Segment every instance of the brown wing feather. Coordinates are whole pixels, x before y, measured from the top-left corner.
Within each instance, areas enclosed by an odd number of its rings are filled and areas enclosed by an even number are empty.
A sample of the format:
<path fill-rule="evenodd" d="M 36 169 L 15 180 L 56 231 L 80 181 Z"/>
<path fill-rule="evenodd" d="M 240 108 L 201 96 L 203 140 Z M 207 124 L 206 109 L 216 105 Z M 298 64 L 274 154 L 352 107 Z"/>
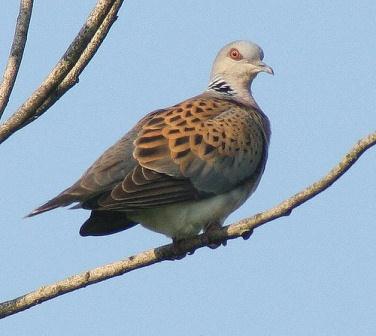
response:
<path fill-rule="evenodd" d="M 148 169 L 138 165 L 129 173 L 122 182 L 118 184 L 110 191 L 105 193 L 95 200 L 95 205 L 91 203 L 90 208 L 94 207 L 98 209 L 132 211 L 137 209 L 154 207 L 176 202 L 197 199 L 200 195 L 188 179 L 178 179 L 162 174 L 156 173 Z"/>
<path fill-rule="evenodd" d="M 188 178 L 198 190 L 211 193 L 220 193 L 228 191 L 252 175 L 257 169 L 267 149 L 269 134 L 264 133 L 263 114 L 255 107 L 242 105 L 232 100 L 225 100 L 206 95 L 201 95 L 153 115 L 150 119 L 144 121 L 137 138 L 134 142 L 135 148 L 133 155 L 140 165 L 154 171 L 172 176 Z"/>

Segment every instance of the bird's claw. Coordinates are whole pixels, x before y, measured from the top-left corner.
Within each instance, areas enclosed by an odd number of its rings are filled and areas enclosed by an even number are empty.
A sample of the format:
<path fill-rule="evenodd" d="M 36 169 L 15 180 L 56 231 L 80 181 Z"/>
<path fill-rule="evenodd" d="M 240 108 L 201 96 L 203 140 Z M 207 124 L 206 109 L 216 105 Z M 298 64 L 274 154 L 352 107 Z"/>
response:
<path fill-rule="evenodd" d="M 253 229 L 250 230 L 245 232 L 241 234 L 241 235 L 244 240 L 248 240 L 251 236 L 253 233 Z"/>
<path fill-rule="evenodd" d="M 182 249 L 181 242 L 184 240 L 181 240 L 173 239 L 173 244 L 172 249 L 173 255 L 167 258 L 167 259 L 172 261 L 176 260 L 180 260 L 184 258 L 187 254 L 191 254 L 190 255 L 194 253 L 194 250 L 192 251 L 187 252 Z"/>
<path fill-rule="evenodd" d="M 226 246 L 227 244 L 227 240 L 225 240 L 221 242 L 210 242 L 206 245 L 211 249 L 215 249 L 221 246 Z"/>

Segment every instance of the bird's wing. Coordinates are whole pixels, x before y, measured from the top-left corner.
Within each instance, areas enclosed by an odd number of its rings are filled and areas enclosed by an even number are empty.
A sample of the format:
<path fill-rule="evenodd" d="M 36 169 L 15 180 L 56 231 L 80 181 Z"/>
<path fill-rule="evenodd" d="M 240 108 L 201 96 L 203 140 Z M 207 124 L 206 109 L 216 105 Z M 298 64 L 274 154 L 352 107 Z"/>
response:
<path fill-rule="evenodd" d="M 150 114 L 140 121 L 133 131 L 134 139 L 132 144 L 133 153 L 126 156 L 132 163 L 128 170 L 109 165 L 105 169 L 99 164 L 90 169 L 79 184 L 90 188 L 89 180 L 103 187 L 105 183 L 112 187 L 83 203 L 83 207 L 110 210 L 133 210 L 154 207 L 184 201 L 201 199 L 214 194 L 219 194 L 230 190 L 256 174 L 261 174 L 267 156 L 268 135 L 265 131 L 262 116 L 257 109 L 247 107 L 233 101 L 221 99 L 207 95 L 201 95 L 167 109 L 158 111 Z M 104 153 L 115 161 L 116 153 Z M 108 151 L 118 152 L 115 146 Z M 101 169 L 101 174 L 94 173 Z"/>
<path fill-rule="evenodd" d="M 167 109 L 154 111 L 146 116 L 129 132 L 119 141 L 102 154 L 77 182 L 50 201 L 33 211 L 30 216 L 78 201 L 78 206 L 90 209 L 113 210 L 134 210 L 159 206 L 184 201 L 197 200 L 228 191 L 247 180 L 257 182 L 262 173 L 266 161 L 269 138 L 269 128 L 267 119 L 257 107 L 244 106 L 235 101 L 222 99 L 208 94 L 203 94 Z"/>

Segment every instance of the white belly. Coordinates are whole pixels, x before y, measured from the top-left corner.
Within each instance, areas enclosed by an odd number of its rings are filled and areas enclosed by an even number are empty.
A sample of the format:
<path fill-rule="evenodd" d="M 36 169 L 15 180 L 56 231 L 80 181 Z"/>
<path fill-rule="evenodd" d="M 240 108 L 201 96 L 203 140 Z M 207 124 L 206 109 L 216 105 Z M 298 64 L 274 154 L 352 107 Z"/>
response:
<path fill-rule="evenodd" d="M 196 235 L 206 227 L 210 223 L 218 222 L 222 225 L 227 216 L 236 209 L 243 204 L 253 190 L 249 184 L 245 184 L 229 192 L 203 200 L 184 202 L 151 209 L 146 209 L 134 214 L 129 214 L 129 218 L 140 223 L 144 227 L 172 238 L 181 239 Z"/>

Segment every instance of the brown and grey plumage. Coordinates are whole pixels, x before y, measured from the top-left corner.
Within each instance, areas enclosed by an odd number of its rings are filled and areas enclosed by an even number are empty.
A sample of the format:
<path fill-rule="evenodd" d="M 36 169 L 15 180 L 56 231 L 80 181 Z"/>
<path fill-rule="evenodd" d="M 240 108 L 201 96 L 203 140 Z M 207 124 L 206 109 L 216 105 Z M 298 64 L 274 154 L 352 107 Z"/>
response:
<path fill-rule="evenodd" d="M 204 93 L 171 107 L 155 111 L 147 115 L 119 141 L 107 150 L 83 175 L 76 183 L 48 202 L 32 212 L 29 217 L 55 208 L 77 203 L 75 207 L 92 210 L 90 218 L 81 226 L 80 235 L 107 235 L 127 229 L 138 223 L 149 229 L 166 235 L 174 239 L 181 239 L 194 235 L 215 225 L 221 225 L 227 216 L 244 202 L 256 188 L 263 172 L 267 158 L 270 135 L 269 121 L 252 97 L 250 88 L 252 81 L 260 71 L 274 74 L 272 69 L 264 63 L 262 49 L 253 43 L 245 41 L 235 41 L 222 48 L 215 60 L 208 88 Z"/>

